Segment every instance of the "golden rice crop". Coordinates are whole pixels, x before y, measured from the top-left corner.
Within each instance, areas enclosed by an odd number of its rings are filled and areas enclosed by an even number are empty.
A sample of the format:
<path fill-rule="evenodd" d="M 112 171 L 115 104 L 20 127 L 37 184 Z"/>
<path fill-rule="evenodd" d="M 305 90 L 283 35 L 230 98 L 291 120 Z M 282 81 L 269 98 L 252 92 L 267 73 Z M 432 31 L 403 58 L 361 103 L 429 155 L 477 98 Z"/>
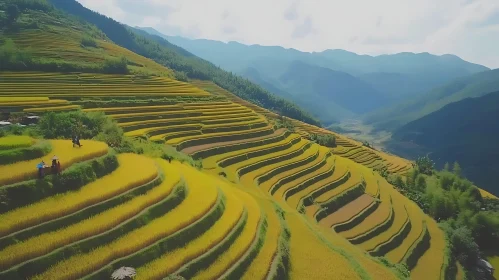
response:
<path fill-rule="evenodd" d="M 272 195 L 279 200 L 284 198 L 284 194 L 289 190 L 294 187 L 307 181 L 307 180 L 326 172 L 331 169 L 332 166 L 328 160 L 324 159 L 326 152 L 327 154 L 327 149 L 322 149 L 322 146 L 319 150 L 319 154 L 318 158 L 314 161 L 308 164 L 304 165 L 299 169 L 295 169 L 294 173 L 300 172 L 306 169 L 309 169 L 319 164 L 323 161 L 327 162 L 323 166 L 318 169 L 314 171 L 310 171 L 298 178 L 283 185 Z"/>
<path fill-rule="evenodd" d="M 288 144 L 299 136 L 295 134 L 291 134 L 283 140 L 273 143 L 271 143 L 251 148 L 239 150 L 218 155 L 209 157 L 203 160 L 203 166 L 207 168 L 215 168 L 220 161 L 237 156 L 251 152 L 265 149 L 275 147 L 282 146 Z"/>
<path fill-rule="evenodd" d="M 16 106 L 37 107 L 53 105 L 69 104 L 69 101 L 65 100 L 55 99 L 51 99 L 53 100 L 41 101 L 26 101 L 6 102 L 0 102 L 0 106 L 7 106 L 9 107 Z M 31 97 L 34 98 L 38 98 L 36 97 Z"/>
<path fill-rule="evenodd" d="M 444 259 L 445 243 L 444 234 L 435 221 L 431 217 L 425 216 L 426 220 L 428 229 L 431 237 L 430 243 L 430 247 L 423 255 L 418 261 L 416 265 L 411 272 L 411 279 L 429 279 L 429 275 L 434 279 L 439 279 L 440 274 L 442 266 Z"/>
<path fill-rule="evenodd" d="M 479 190 L 482 196 L 482 197 L 486 198 L 497 199 L 499 198 L 494 195 L 488 192 L 487 191 L 480 188 L 479 189 Z"/>
<path fill-rule="evenodd" d="M 403 258 L 406 253 L 412 246 L 414 242 L 418 239 L 421 234 L 423 230 L 423 214 L 419 208 L 413 202 L 409 202 L 406 204 L 411 224 L 411 229 L 408 235 L 398 247 L 392 250 L 385 255 L 388 259 L 394 263 L 401 262 Z"/>
<path fill-rule="evenodd" d="M 319 181 L 305 189 L 300 191 L 297 193 L 291 196 L 287 199 L 287 203 L 294 209 L 297 208 L 302 198 L 303 198 L 315 191 L 320 189 L 325 186 L 340 179 L 348 172 L 347 165 L 341 164 L 335 164 L 335 168 L 332 176 L 329 177 L 324 180 Z M 333 156 L 327 159 L 332 163 L 335 159 L 338 159 L 338 157 Z"/>
<path fill-rule="evenodd" d="M 390 239 L 393 235 L 398 233 L 401 229 L 407 220 L 408 216 L 407 212 L 404 206 L 407 202 L 406 198 L 394 190 L 391 192 L 392 198 L 392 202 L 395 213 L 395 217 L 392 225 L 389 229 L 382 233 L 369 240 L 368 240 L 363 243 L 359 246 L 367 251 L 368 251 L 373 249 L 380 244 Z"/>
<path fill-rule="evenodd" d="M 59 248 L 71 243 L 103 232 L 110 229 L 128 219 L 136 215 L 141 211 L 151 205 L 158 202 L 168 196 L 174 187 L 180 180 L 179 173 L 175 171 L 173 165 L 163 160 L 158 160 L 159 167 L 165 172 L 166 176 L 165 180 L 158 186 L 149 191 L 145 194 L 139 196 L 123 204 L 117 206 L 109 210 L 89 218 L 81 222 L 56 231 L 45 233 L 5 248 L 0 253 L 0 269 L 5 268 L 19 263 L 48 253 L 55 249 Z"/>
<path fill-rule="evenodd" d="M 350 163 L 348 165 L 351 175 L 349 179 L 346 182 L 339 186 L 319 196 L 315 201 L 318 203 L 323 203 L 349 189 L 357 185 L 361 182 L 363 178 L 363 174 L 360 170 L 356 164 Z M 338 160 L 336 164 L 338 165 L 343 163 L 341 160 Z"/>
<path fill-rule="evenodd" d="M 27 136 L 8 135 L 10 136 L 0 137 L 0 150 L 4 150 L 16 148 L 27 147 L 31 146 L 35 141 L 34 139 L 28 136 Z"/>
<path fill-rule="evenodd" d="M 254 238 L 257 238 L 257 231 L 260 219 L 264 218 L 261 214 L 260 206 L 253 197 L 248 194 L 240 191 L 238 194 L 248 211 L 248 220 L 242 232 L 226 251 L 223 254 L 219 255 L 215 262 L 206 269 L 200 272 L 194 277 L 191 279 L 213 279 L 217 278 L 233 265 L 248 249 L 252 244 Z"/>
<path fill-rule="evenodd" d="M 211 133 L 203 135 L 199 135 L 182 137 L 169 140 L 165 143 L 174 146 L 179 144 L 185 141 L 193 139 L 204 139 L 214 137 L 226 136 L 230 136 L 234 134 L 241 134 L 241 132 L 227 132 Z M 243 131 L 247 133 L 252 132 L 268 131 L 267 130 L 271 129 L 269 125 L 265 127 L 254 129 L 250 129 Z"/>
<path fill-rule="evenodd" d="M 487 258 L 489 262 L 490 262 L 492 266 L 496 268 L 494 274 L 492 275 L 497 279 L 499 279 L 499 269 L 496 269 L 499 268 L 499 256 L 492 256 Z M 462 266 L 461 269 L 462 271 Z"/>
<path fill-rule="evenodd" d="M 218 189 L 209 184 L 205 185 L 208 176 L 197 171 L 195 168 L 175 162 L 176 167 L 179 169 L 188 186 L 188 194 L 184 201 L 174 209 L 163 216 L 153 220 L 142 227 L 124 235 L 110 243 L 100 247 L 88 253 L 75 255 L 53 266 L 43 273 L 33 278 L 34 280 L 39 279 L 72 279 L 79 278 L 92 272 L 118 258 L 132 254 L 145 247 L 150 245 L 160 239 L 170 235 L 184 228 L 202 217 L 214 206 L 217 201 L 218 195 Z"/>
<path fill-rule="evenodd" d="M 310 157 L 317 156 L 313 161 L 303 165 L 293 168 L 287 170 L 274 176 L 267 181 L 260 184 L 259 187 L 266 192 L 270 192 L 271 188 L 281 180 L 294 174 L 304 169 L 308 168 L 317 164 L 321 162 L 324 158 L 324 150 L 318 145 L 310 145 L 312 146 L 302 154 L 293 158 L 291 162 L 302 160 Z M 264 170 L 257 169 L 257 173 L 261 175 L 265 175 Z M 283 166 L 290 162 L 280 162 L 278 166 Z M 291 151 L 285 151 L 285 153 L 289 153 Z M 260 176 L 256 175 L 255 178 Z"/>
<path fill-rule="evenodd" d="M 379 225 L 388 219 L 391 211 L 390 202 L 382 202 L 375 211 L 368 216 L 363 221 L 353 228 L 347 231 L 342 232 L 339 234 L 348 239 L 358 236 L 367 232 Z"/>
<path fill-rule="evenodd" d="M 50 99 L 47 97 L 16 97 L 18 96 L 10 97 L 6 97 L 0 96 L 0 103 L 19 102 L 39 101 L 47 101 Z"/>
<path fill-rule="evenodd" d="M 316 237 L 300 218 L 297 213 L 293 214 L 289 213 L 285 217 L 291 232 L 290 245 L 290 254 L 291 262 L 290 279 L 359 279 L 360 278 L 351 265 L 343 256 L 338 253 L 331 250 Z"/>
<path fill-rule="evenodd" d="M 275 152 L 253 157 L 249 157 L 245 160 L 225 167 L 229 173 L 236 173 L 240 169 L 246 166 L 271 158 L 272 156 L 277 157 L 299 149 L 305 142 L 301 140 L 295 144 L 287 149 L 281 151 Z M 259 147 L 241 150 L 229 153 L 225 153 L 221 155 L 217 156 L 220 160 L 217 161 L 217 165 L 221 160 L 226 160 L 235 156 L 246 154 L 250 152 L 273 147 L 285 145 L 299 137 L 295 135 L 290 135 L 284 140 L 277 143 L 264 145 Z"/>
<path fill-rule="evenodd" d="M 78 105 L 69 105 L 65 106 L 61 106 L 47 107 L 27 108 L 22 111 L 27 112 L 41 112 L 54 111 L 58 111 L 75 110 L 80 108 L 80 106 Z"/>
<path fill-rule="evenodd" d="M 281 151 L 257 157 L 254 157 L 250 159 L 230 166 L 224 169 L 228 170 L 227 174 L 237 174 L 238 170 L 246 166 L 252 165 L 264 160 L 281 157 L 287 154 L 302 150 L 304 149 L 308 142 L 302 139 L 296 143 L 288 149 Z M 279 162 L 261 167 L 256 170 L 252 171 L 241 176 L 240 181 L 243 185 L 248 186 L 253 185 L 255 178 L 264 174 L 268 172 L 277 167 L 296 161 L 298 157 L 294 157 L 290 159 Z M 319 152 L 316 149 L 315 152 Z"/>
<path fill-rule="evenodd" d="M 37 173 L 36 165 L 43 159 L 48 165 L 53 155 L 59 156 L 62 168 L 64 169 L 75 163 L 87 160 L 104 155 L 108 152 L 108 147 L 104 142 L 100 142 L 87 140 L 82 140 L 81 142 L 84 146 L 80 148 L 73 148 L 70 140 L 50 140 L 52 147 L 51 153 L 41 158 L 19 162 L 12 164 L 0 166 L 0 185 L 4 185 L 26 180 L 34 178 Z"/>
<path fill-rule="evenodd" d="M 107 175 L 85 186 L 78 190 L 55 195 L 42 200 L 36 203 L 22 207 L 0 215 L 2 222 L 0 226 L 0 236 L 2 236 L 46 221 L 64 216 L 124 192 L 132 188 L 153 180 L 159 174 L 154 160 L 146 157 L 134 154 L 120 154 L 118 157 L 119 165 L 118 169 Z"/>
<path fill-rule="evenodd" d="M 137 275 L 134 279 L 160 279 L 165 276 L 172 273 L 177 270 L 183 265 L 191 261 L 197 257 L 207 252 L 214 246 L 223 241 L 236 225 L 243 215 L 244 204 L 240 198 L 233 192 L 235 191 L 217 178 L 212 178 L 209 183 L 214 187 L 218 185 L 225 194 L 226 198 L 226 207 L 221 217 L 212 227 L 208 229 L 199 237 L 180 248 L 170 251 L 151 262 L 137 269 Z"/>
<path fill-rule="evenodd" d="M 370 277 L 372 279 L 395 280 L 400 278 L 395 275 L 389 268 L 378 261 L 375 262 L 370 256 L 363 251 L 357 248 L 346 240 L 337 234 L 329 228 L 318 226 L 312 224 L 314 231 L 323 238 L 324 245 L 333 246 L 337 248 L 342 250 L 350 255 L 350 258 L 354 260 L 361 268 L 365 270 Z"/>
<path fill-rule="evenodd" d="M 255 257 L 246 271 L 242 279 L 244 280 L 248 280 L 265 279 L 268 272 L 275 256 L 277 252 L 278 246 L 278 242 L 282 229 L 280 225 L 280 221 L 276 213 L 276 210 L 272 204 L 269 200 L 260 200 L 262 207 L 267 218 L 268 225 L 266 234 L 263 246 L 257 256 Z"/>

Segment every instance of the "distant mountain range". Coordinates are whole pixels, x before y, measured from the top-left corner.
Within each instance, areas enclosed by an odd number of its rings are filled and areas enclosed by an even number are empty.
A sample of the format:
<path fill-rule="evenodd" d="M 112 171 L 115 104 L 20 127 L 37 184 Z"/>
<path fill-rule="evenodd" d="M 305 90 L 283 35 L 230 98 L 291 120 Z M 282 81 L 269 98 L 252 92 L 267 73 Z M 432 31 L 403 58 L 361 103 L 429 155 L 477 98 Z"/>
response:
<path fill-rule="evenodd" d="M 436 87 L 441 86 L 458 78 L 489 70 L 487 67 L 471 63 L 453 55 L 438 56 L 427 53 L 402 53 L 376 56 L 360 55 L 343 50 L 329 50 L 311 53 L 275 46 L 246 45 L 236 42 L 223 43 L 219 41 L 200 39 L 194 40 L 176 36 L 167 36 L 150 27 L 139 28 L 151 34 L 158 35 L 198 56 L 207 60 L 222 68 L 239 74 L 260 85 L 270 91 L 285 98 L 289 98 L 310 111 L 326 125 L 342 119 L 361 115 L 423 94 Z"/>
<path fill-rule="evenodd" d="M 411 122 L 396 130 L 393 136 L 394 140 L 398 141 L 397 145 L 402 146 L 405 142 L 407 147 L 412 147 L 416 150 L 424 149 L 428 151 L 439 167 L 443 166 L 445 162 L 451 162 L 458 161 L 462 168 L 464 175 L 481 187 L 499 196 L 499 187 L 497 183 L 499 179 L 499 102 L 499 91 L 474 98 L 467 98 L 447 105 L 442 108 L 419 119 Z"/>
<path fill-rule="evenodd" d="M 365 122 L 372 124 L 379 129 L 389 130 L 393 131 L 402 126 L 412 121 L 416 120 L 440 109 L 448 104 L 472 97 L 479 97 L 492 92 L 499 91 L 499 69 L 483 72 L 472 75 L 456 79 L 442 86 L 433 89 L 421 95 L 412 97 L 403 102 L 399 103 L 387 108 L 383 108 L 368 114 L 365 117 Z"/>

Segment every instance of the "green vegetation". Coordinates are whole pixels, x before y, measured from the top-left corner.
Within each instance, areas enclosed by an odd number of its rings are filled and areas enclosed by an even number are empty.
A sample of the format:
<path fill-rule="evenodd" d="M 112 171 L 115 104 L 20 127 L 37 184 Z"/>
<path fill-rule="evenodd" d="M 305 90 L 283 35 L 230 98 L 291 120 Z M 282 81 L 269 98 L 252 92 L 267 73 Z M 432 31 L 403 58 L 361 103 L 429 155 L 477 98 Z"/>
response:
<path fill-rule="evenodd" d="M 91 38 L 92 37 L 84 36 L 81 41 L 81 45 L 84 47 L 98 47 L 98 45 L 95 39 Z"/>
<path fill-rule="evenodd" d="M 334 135 L 330 134 L 320 134 L 312 133 L 314 134 L 310 134 L 310 140 L 315 142 L 323 146 L 332 148 L 336 147 L 336 139 Z"/>
<path fill-rule="evenodd" d="M 280 118 L 275 119 L 274 124 L 274 126 L 273 126 L 275 130 L 282 128 L 284 128 L 291 132 L 295 132 L 295 127 L 291 120 L 281 116 L 278 117 Z"/>
<path fill-rule="evenodd" d="M 497 119 L 499 119 L 499 92 L 495 91 L 478 98 L 469 98 L 450 104 L 439 110 L 404 126 L 396 131 L 392 136 L 402 147 L 414 147 L 414 152 L 418 149 L 428 152 L 438 169 L 443 168 L 446 162 L 459 162 L 462 175 L 472 181 L 477 185 L 491 193 L 499 197 L 499 190 L 497 182 L 499 181 L 499 164 L 497 160 L 499 153 L 499 131 L 497 127 Z M 406 148 L 402 152 L 411 153 L 411 148 Z M 493 81 L 497 82 L 499 77 L 497 74 Z M 452 165 L 448 169 L 453 169 Z"/>
<path fill-rule="evenodd" d="M 420 173 L 427 175 L 432 175 L 433 169 L 434 171 L 435 166 L 434 162 L 430 159 L 428 155 L 422 157 L 420 157 L 416 159 L 416 164 L 418 169 Z"/>
<path fill-rule="evenodd" d="M 498 202 L 494 199 L 483 199 L 478 188 L 469 181 L 462 177 L 459 164 L 455 163 L 452 172 L 448 170 L 448 163 L 446 166 L 447 170 L 437 171 L 429 168 L 430 162 L 427 157 L 423 157 L 408 175 L 405 181 L 399 176 L 390 176 L 389 180 L 401 192 L 419 205 L 423 210 L 440 223 L 441 227 L 445 231 L 450 254 L 448 264 L 454 265 L 456 259 L 470 274 L 475 264 L 477 259 L 481 254 L 480 250 L 499 250 L 499 213 L 497 209 Z M 448 268 L 452 272 L 456 269 Z"/>

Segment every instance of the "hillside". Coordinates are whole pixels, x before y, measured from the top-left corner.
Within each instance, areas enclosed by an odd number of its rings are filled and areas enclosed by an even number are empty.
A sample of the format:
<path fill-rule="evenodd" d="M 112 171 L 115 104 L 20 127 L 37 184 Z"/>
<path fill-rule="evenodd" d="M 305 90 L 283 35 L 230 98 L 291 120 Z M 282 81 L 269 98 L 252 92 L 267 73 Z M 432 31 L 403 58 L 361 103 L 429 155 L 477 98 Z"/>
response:
<path fill-rule="evenodd" d="M 119 23 L 111 19 L 86 9 L 74 0 L 62 1 L 54 0 L 49 2 L 73 15 L 84 19 L 86 28 L 99 30 L 99 34 L 74 30 L 80 28 L 79 20 L 66 14 L 62 16 L 54 11 L 50 11 L 47 4 L 29 10 L 20 17 L 17 28 L 21 28 L 20 33 L 3 30 L 2 35 L 3 40 L 10 38 L 17 40 L 21 51 L 30 53 L 38 63 L 37 69 L 48 71 L 73 71 L 94 72 L 102 70 L 101 64 L 106 55 L 131 58 L 127 66 L 135 74 L 157 74 L 148 72 L 150 67 L 143 62 L 131 57 L 138 55 L 147 58 L 150 64 L 168 66 L 170 73 L 178 79 L 185 80 L 192 78 L 211 80 L 240 96 L 264 107 L 278 110 L 285 115 L 318 125 L 318 122 L 292 103 L 271 94 L 253 83 L 224 71 L 163 39 L 145 34 L 139 34 Z M 93 55 L 87 59 L 83 54 L 81 43 L 84 36 L 95 38 L 90 47 L 86 47 Z M 50 31 L 49 40 L 40 38 L 35 45 L 28 41 L 32 37 L 32 33 L 43 34 Z M 109 53 L 107 47 L 122 49 L 136 54 L 123 54 Z M 65 31 L 74 36 L 67 47 L 59 42 L 64 40 Z M 13 66 L 8 69 L 19 69 L 25 66 Z M 47 3 L 47 1 L 38 1 L 35 3 Z M 43 60 L 37 57 L 43 55 Z M 8 4 L 11 0 L 4 0 Z M 99 39 L 105 40 L 103 44 Z M 51 59 L 48 63 L 47 58 Z M 38 65 L 43 62 L 42 66 Z"/>
<path fill-rule="evenodd" d="M 311 124 L 279 114 L 285 104 L 245 80 L 229 74 L 200 59 L 160 38 L 137 33 L 72 1 L 51 1 L 65 10 L 56 10 L 39 0 L 22 0 L 21 16 L 2 29 L 2 37 L 20 41 L 16 56 L 10 56 L 10 48 L 2 53 L 15 71 L 0 71 L 0 119 L 17 123 L 32 115 L 41 117 L 36 125 L 0 127 L 0 279 L 108 279 L 120 267 L 133 267 L 137 274 L 134 279 L 404 279 L 455 279 L 456 254 L 434 217 L 439 217 L 441 206 L 447 207 L 448 203 L 423 204 L 398 184 L 416 175 L 419 189 L 421 179 L 410 161 L 369 147 L 341 135 Z M 114 53 L 102 48 L 103 41 L 126 53 L 111 61 L 85 65 L 76 57 L 93 52 L 112 57 Z M 451 195 L 466 199 L 459 206 L 482 206 L 482 198 L 477 187 L 463 186 L 463 190 L 452 190 Z M 474 227 L 486 243 L 497 244 L 492 223 Z M 84 34 L 68 36 L 72 29 L 87 31 L 87 27 L 100 36 L 90 51 Z M 35 46 L 29 65 L 22 56 L 32 50 L 22 46 L 23 39 Z M 251 102 L 263 95 L 269 98 L 270 110 Z M 448 193 L 429 179 L 427 184 L 443 194 Z M 485 211 L 464 211 L 480 220 Z M 55 155 L 60 164 L 53 167 L 41 165 L 42 161 L 49 165 Z M 33 21 L 45 17 L 51 19 L 35 25 Z M 41 36 L 26 33 L 32 26 Z M 51 56 L 62 55 L 55 64 Z M 76 19 L 64 11 L 80 15 Z M 70 138 L 80 136 L 81 143 Z M 227 81 L 235 82 L 223 88 Z"/>
<path fill-rule="evenodd" d="M 499 91 L 475 98 L 467 98 L 457 102 L 446 105 L 441 109 L 409 123 L 396 130 L 393 136 L 395 140 L 403 142 L 411 142 L 431 151 L 431 156 L 441 168 L 447 162 L 451 163 L 457 160 L 460 164 L 464 175 L 478 185 L 494 194 L 499 196 L 499 190 L 496 183 L 499 179 L 497 172 L 499 166 L 496 160 L 499 155 L 499 151 L 496 147 L 499 142 L 499 131 L 497 122 L 499 118 Z"/>
<path fill-rule="evenodd" d="M 413 98 L 395 105 L 369 113 L 364 118 L 365 122 L 371 124 L 380 129 L 394 130 L 408 123 L 440 109 L 446 105 L 470 97 L 479 97 L 491 92 L 499 91 L 499 69 L 488 71 L 457 79 L 445 85 L 432 90 L 419 97 Z"/>

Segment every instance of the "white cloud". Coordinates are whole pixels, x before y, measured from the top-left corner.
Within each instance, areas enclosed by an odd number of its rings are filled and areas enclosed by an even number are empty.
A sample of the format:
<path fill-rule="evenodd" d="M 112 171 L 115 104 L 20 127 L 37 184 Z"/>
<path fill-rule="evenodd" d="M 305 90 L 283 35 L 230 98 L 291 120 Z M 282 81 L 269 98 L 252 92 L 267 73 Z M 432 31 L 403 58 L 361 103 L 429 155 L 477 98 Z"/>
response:
<path fill-rule="evenodd" d="M 215 0 L 208 1 L 191 0 L 77 0 L 86 6 L 130 25 L 149 25 L 167 34 L 227 41 L 233 40 L 248 44 L 277 45 L 294 48 L 305 51 L 320 51 L 326 49 L 344 49 L 364 54 L 381 54 L 408 51 L 441 54 L 450 53 L 455 54 L 467 60 L 495 68 L 499 67 L 499 37 L 499 1 L 493 0 L 354 0 Z"/>

